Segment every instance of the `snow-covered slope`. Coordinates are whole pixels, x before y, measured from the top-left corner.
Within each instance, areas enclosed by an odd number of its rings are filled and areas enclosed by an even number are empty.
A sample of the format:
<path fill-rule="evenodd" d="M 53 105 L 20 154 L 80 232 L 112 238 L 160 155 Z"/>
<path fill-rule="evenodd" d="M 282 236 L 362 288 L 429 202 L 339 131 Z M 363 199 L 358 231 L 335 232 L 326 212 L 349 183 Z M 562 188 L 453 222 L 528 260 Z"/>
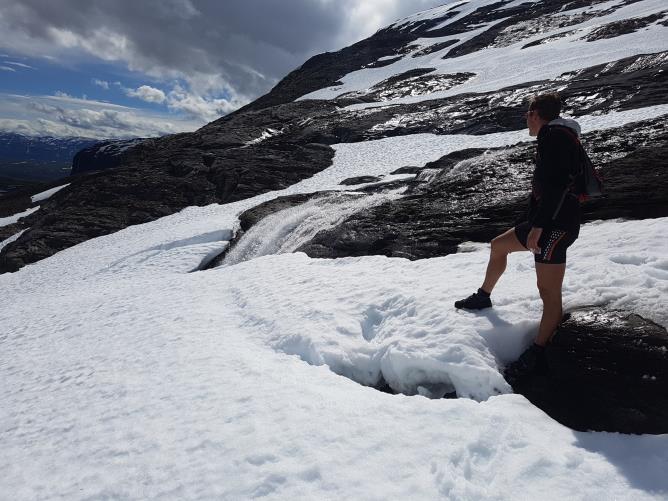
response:
<path fill-rule="evenodd" d="M 396 169 L 414 165 L 426 185 L 434 172 L 422 168 L 446 155 L 475 148 L 517 148 L 530 139 L 525 131 L 510 127 L 488 133 L 420 133 L 334 144 L 332 164 L 308 178 L 229 203 L 186 208 L 172 215 L 80 243 L 12 273 L 0 274 L 0 493 L 9 499 L 440 499 L 584 499 L 659 500 L 668 497 L 668 437 L 576 432 L 559 424 L 512 390 L 502 375 L 505 365 L 517 358 L 534 336 L 541 308 L 530 254 L 514 254 L 495 294 L 495 308 L 479 315 L 452 309 L 452 302 L 478 287 L 488 256 L 488 244 L 464 242 L 457 253 L 417 261 L 379 255 L 317 260 L 293 251 L 319 228 L 330 228 L 351 214 L 406 198 L 405 174 Z M 594 221 L 586 224 L 570 252 L 564 291 L 565 309 L 595 304 L 644 316 L 668 327 L 668 217 L 650 219 Z M 619 59 L 609 40 L 587 42 L 582 38 L 602 25 L 663 12 L 661 1 L 595 3 L 559 14 L 580 15 L 583 23 L 568 25 L 569 37 L 523 49 L 519 45 L 557 36 L 564 27 L 519 25 L 514 37 L 494 37 L 496 45 L 441 61 L 444 52 L 432 52 L 429 65 L 444 73 L 475 72 L 475 79 L 444 91 L 435 86 L 416 97 L 392 97 L 390 101 L 360 100 L 354 110 L 334 109 L 336 117 L 374 113 L 367 107 L 428 99 L 529 81 L 530 75 L 502 70 L 503 62 L 548 55 L 581 52 L 588 65 Z M 577 117 L 586 134 L 628 126 L 640 128 L 667 114 L 668 100 L 637 105 L 628 96 L 626 109 L 614 106 Z M 359 70 L 343 78 L 341 86 L 319 90 L 321 96 L 358 93 L 358 99 L 376 83 L 423 64 L 408 53 L 386 67 Z M 267 217 L 239 239 L 229 261 L 204 269 L 240 235 L 240 216 L 247 210 L 284 196 L 328 192 Z M 473 0 L 451 4 L 399 21 L 394 28 L 443 30 L 489 3 Z M 664 26 L 654 22 L 614 39 L 627 55 L 668 50 Z M 297 124 L 261 124 L 237 133 L 234 139 L 245 152 L 277 139 L 262 130 L 315 136 L 302 116 Z M 363 174 L 401 183 L 363 199 L 359 184 L 355 193 L 341 181 Z M 171 169 L 187 171 L 185 159 L 202 156 L 184 137 Z M 74 207 L 77 187 L 76 182 L 42 202 L 58 216 L 56 199 L 65 195 Z M 547 64 L 534 75 L 541 79 L 585 66 L 570 58 L 553 74 Z M 476 165 L 465 159 L 441 175 L 466 177 Z M 16 245 L 30 230 L 18 228 L 0 247 Z M 456 38 L 471 40 L 486 27 L 472 24 Z M 523 5 L 516 0 L 499 7 L 510 9 Z M 531 86 L 513 97 L 519 104 Z M 217 165 L 206 156 L 202 169 Z M 482 159 L 492 164 L 496 150 Z M 399 394 L 376 391 L 383 386 Z M 350 94 L 339 103 L 351 105 Z"/>
<path fill-rule="evenodd" d="M 530 257 L 513 255 L 508 268 L 513 278 L 501 281 L 496 309 L 482 316 L 454 311 L 450 306 L 484 270 L 487 252 L 485 244 L 445 258 L 417 261 L 380 257 L 315 260 L 298 253 L 268 256 L 212 270 L 188 273 L 223 246 L 239 209 L 252 201 L 195 209 L 87 242 L 1 279 L 0 322 L 5 333 L 2 339 L 2 492 L 13 492 L 13 499 L 122 497 L 126 498 L 324 498 L 501 499 L 564 498 L 664 499 L 668 485 L 662 472 L 668 465 L 668 438 L 573 432 L 558 424 L 521 397 L 510 394 L 499 369 L 519 354 L 535 330 L 540 309 Z M 668 218 L 639 222 L 611 222 L 588 225 L 574 249 L 565 287 L 566 307 L 601 301 L 649 315 L 666 326 L 665 318 Z M 381 374 L 391 384 L 410 393 L 439 394 L 453 390 L 480 400 L 392 396 L 355 383 L 373 384 Z"/>
<path fill-rule="evenodd" d="M 446 56 L 449 52 L 489 30 L 506 19 L 502 18 L 484 23 L 467 32 L 441 37 L 419 39 L 411 43 L 409 52 L 391 64 L 377 68 L 365 68 L 346 75 L 340 79 L 341 84 L 307 94 L 299 99 L 330 99 L 350 93 L 360 93 L 392 77 L 417 68 L 431 68 L 428 78 L 435 79 L 442 75 L 470 73 L 471 77 L 445 90 L 438 90 L 383 101 L 383 105 L 420 101 L 447 97 L 465 92 L 485 92 L 541 80 L 552 80 L 566 73 L 640 54 L 656 53 L 668 50 L 668 38 L 664 25 L 659 22 L 668 18 L 665 1 L 661 0 L 649 0 L 625 5 L 624 1 L 615 0 L 572 10 L 567 2 L 558 13 L 545 18 L 534 19 L 504 29 L 488 47 L 453 58 Z M 598 29 L 631 19 L 647 20 L 646 25 L 636 31 L 613 37 L 588 40 Z M 457 9 L 460 14 L 431 29 L 443 29 L 490 3 L 486 0 L 470 0 Z M 424 14 L 398 21 L 394 28 L 411 29 L 425 20 Z M 415 55 L 449 40 L 458 40 L 454 44 L 424 55 Z M 507 10 L 512 4 L 500 6 L 499 11 Z M 447 6 L 447 11 L 455 10 L 456 6 Z M 444 12 L 434 12 L 438 16 Z"/>

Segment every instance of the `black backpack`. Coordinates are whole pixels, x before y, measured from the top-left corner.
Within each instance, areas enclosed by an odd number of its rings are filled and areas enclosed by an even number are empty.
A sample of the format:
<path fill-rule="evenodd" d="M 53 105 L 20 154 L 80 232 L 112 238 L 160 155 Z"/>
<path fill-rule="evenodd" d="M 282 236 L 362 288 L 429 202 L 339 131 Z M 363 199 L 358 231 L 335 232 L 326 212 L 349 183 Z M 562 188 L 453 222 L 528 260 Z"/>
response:
<path fill-rule="evenodd" d="M 581 143 L 576 133 L 571 129 L 565 126 L 557 126 L 568 132 L 569 136 L 575 141 L 579 152 L 579 163 L 577 164 L 575 172 L 571 174 L 571 183 L 569 187 L 570 192 L 576 195 L 581 202 L 589 199 L 603 196 L 603 180 L 601 176 L 595 168 L 590 158 Z"/>

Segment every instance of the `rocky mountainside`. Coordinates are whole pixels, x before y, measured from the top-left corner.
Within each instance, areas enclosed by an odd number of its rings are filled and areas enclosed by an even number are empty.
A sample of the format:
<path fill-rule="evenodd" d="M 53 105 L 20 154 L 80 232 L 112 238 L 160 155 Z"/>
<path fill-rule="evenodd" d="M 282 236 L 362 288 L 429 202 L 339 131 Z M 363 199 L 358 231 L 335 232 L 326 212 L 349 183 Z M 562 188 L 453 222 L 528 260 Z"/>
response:
<path fill-rule="evenodd" d="M 327 169 L 344 146 L 358 149 L 360 168 L 344 185 L 361 196 L 399 192 L 403 195 L 360 211 L 316 234 L 297 249 L 311 256 L 332 258 L 376 254 L 417 260 L 456 252 L 462 241 L 487 241 L 521 217 L 529 185 L 534 147 L 525 131 L 524 114 L 529 97 L 543 91 L 559 91 L 565 100 L 565 112 L 584 123 L 583 141 L 606 180 L 606 197 L 584 204 L 585 220 L 668 217 L 668 175 L 663 162 L 668 149 L 668 75 L 668 10 L 660 0 L 600 0 L 491 1 L 473 0 L 457 2 L 406 18 L 343 50 L 316 56 L 282 80 L 268 95 L 194 132 L 146 140 L 114 152 L 104 144 L 79 153 L 81 170 L 109 169 L 77 178 L 40 205 L 40 209 L 12 224 L 0 228 L 0 242 L 23 232 L 0 249 L 0 272 L 12 272 L 83 241 L 173 213 L 192 205 L 223 204 L 282 189 Z M 401 150 L 388 149 L 387 158 L 365 158 L 365 143 L 400 137 L 414 145 L 427 138 L 449 140 L 463 135 L 480 138 L 475 148 L 454 149 L 445 155 L 418 162 L 409 157 L 389 176 L 376 176 L 369 166 L 401 157 Z M 308 203 L 310 195 L 275 199 L 244 213 L 236 240 L 262 218 L 287 207 Z M 668 422 L 649 419 L 624 431 L 648 429 L 668 431 Z M 592 421 L 577 421 L 578 427 L 620 428 L 619 423 Z M 512 142 L 498 139 L 502 133 L 519 135 Z M 668 390 L 664 371 L 657 385 Z"/>
<path fill-rule="evenodd" d="M 78 175 L 94 171 L 104 170 L 122 165 L 125 160 L 127 151 L 146 140 L 142 138 L 134 138 L 135 139 L 101 141 L 86 147 L 77 152 L 72 158 L 71 175 Z"/>

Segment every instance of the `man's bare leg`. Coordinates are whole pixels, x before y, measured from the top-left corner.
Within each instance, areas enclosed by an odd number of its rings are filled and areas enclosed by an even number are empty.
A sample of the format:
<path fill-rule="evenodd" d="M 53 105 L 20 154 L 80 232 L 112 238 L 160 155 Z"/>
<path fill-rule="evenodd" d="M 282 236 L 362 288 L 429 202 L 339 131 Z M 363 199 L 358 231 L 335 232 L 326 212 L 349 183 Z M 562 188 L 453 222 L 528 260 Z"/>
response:
<path fill-rule="evenodd" d="M 507 257 L 509 253 L 521 251 L 527 251 L 527 249 L 520 243 L 515 234 L 514 227 L 492 240 L 490 254 L 484 282 L 480 289 L 490 294 L 498 281 L 506 269 L 507 261 Z"/>
<path fill-rule="evenodd" d="M 563 313 L 562 306 L 562 285 L 566 267 L 566 264 L 552 264 L 536 263 L 537 284 L 540 295 L 543 302 L 543 312 L 540 324 L 538 335 L 534 342 L 540 346 L 545 346 L 549 341 L 553 335 L 562 318 Z"/>

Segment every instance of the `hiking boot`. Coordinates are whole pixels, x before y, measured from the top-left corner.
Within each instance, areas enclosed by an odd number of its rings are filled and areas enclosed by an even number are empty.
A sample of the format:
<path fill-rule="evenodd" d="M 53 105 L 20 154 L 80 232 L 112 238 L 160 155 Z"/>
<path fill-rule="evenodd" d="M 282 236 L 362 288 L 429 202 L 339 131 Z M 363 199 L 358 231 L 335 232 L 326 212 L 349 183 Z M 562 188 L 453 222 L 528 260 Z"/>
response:
<path fill-rule="evenodd" d="M 548 372 L 548 366 L 545 352 L 545 348 L 534 343 L 516 360 L 516 361 L 509 366 L 507 372 L 515 378 L 529 376 L 546 375 Z"/>
<path fill-rule="evenodd" d="M 465 299 L 457 301 L 454 304 L 455 308 L 461 309 L 478 310 L 490 307 L 492 306 L 491 300 L 488 294 L 480 289 Z"/>

